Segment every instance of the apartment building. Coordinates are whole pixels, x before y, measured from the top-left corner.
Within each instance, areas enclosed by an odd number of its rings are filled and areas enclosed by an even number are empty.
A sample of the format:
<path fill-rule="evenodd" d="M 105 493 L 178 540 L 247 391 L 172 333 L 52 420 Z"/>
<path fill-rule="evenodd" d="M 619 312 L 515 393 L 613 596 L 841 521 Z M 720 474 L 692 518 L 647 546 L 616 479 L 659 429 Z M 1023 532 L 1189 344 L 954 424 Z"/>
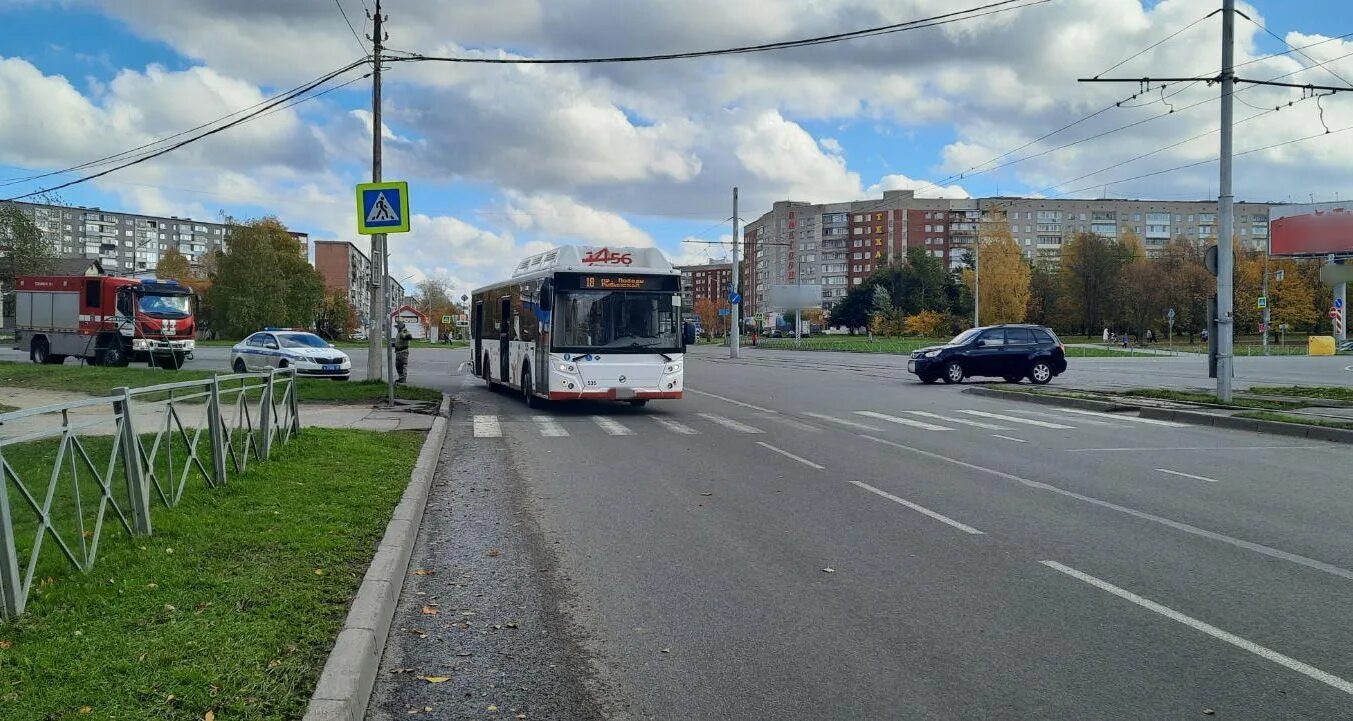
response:
<path fill-rule="evenodd" d="M 701 300 L 726 301 L 732 278 L 732 268 L 730 262 L 712 262 L 707 264 L 699 265 L 676 266 L 681 273 L 681 291 L 684 307 L 688 309 L 694 308 L 695 303 Z"/>
<path fill-rule="evenodd" d="M 370 316 L 372 264 L 370 258 L 350 241 L 316 240 L 314 244 L 315 259 L 314 264 L 322 278 L 329 293 L 339 292 L 345 295 L 355 311 L 360 328 L 370 328 Z M 407 300 L 404 286 L 393 278 L 387 278 L 391 297 L 388 303 L 393 309 L 404 305 Z"/>
<path fill-rule="evenodd" d="M 917 199 L 912 191 L 886 191 L 881 199 L 829 204 L 784 201 L 775 203 L 771 210 L 746 226 L 743 236 L 746 259 L 740 277 L 745 316 L 773 309 L 765 307 L 770 285 L 799 283 L 821 285 L 823 308 L 828 310 L 854 286 L 910 247 L 920 247 L 952 268 L 963 264 L 975 245 L 983 221 L 1008 221 L 1012 236 L 1031 260 L 1057 263 L 1063 243 L 1082 231 L 1115 238 L 1131 233 L 1141 238 L 1147 254 L 1156 253 L 1171 239 L 1181 238 L 1205 245 L 1217 242 L 1217 205 L 1215 201 L 1185 201 L 1050 199 L 1003 197 L 965 199 Z M 1266 248 L 1270 203 L 1235 203 L 1235 235 L 1250 248 Z"/>
<path fill-rule="evenodd" d="M 99 261 L 107 273 L 113 275 L 151 274 L 156 269 L 161 254 L 174 247 L 195 265 L 200 264 L 203 255 L 212 250 L 223 250 L 230 226 L 174 216 L 164 217 L 104 210 L 99 208 L 58 206 L 17 202 L 4 204 L 16 207 L 35 224 L 55 247 L 62 258 L 80 258 Z M 303 257 L 309 258 L 309 239 L 306 233 L 290 232 L 300 244 Z"/>

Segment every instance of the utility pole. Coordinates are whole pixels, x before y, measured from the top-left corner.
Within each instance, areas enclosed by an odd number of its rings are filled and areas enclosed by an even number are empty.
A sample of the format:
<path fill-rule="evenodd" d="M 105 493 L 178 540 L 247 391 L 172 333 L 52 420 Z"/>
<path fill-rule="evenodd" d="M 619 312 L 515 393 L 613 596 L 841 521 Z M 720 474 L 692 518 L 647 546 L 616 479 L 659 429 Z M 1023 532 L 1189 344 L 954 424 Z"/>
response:
<path fill-rule="evenodd" d="M 1269 280 L 1269 256 L 1267 248 L 1265 251 L 1263 277 L 1261 294 L 1264 299 L 1264 306 L 1262 314 L 1263 332 L 1262 330 L 1263 352 L 1265 356 L 1269 355 L 1269 336 L 1270 310 L 1268 282 Z"/>
<path fill-rule="evenodd" d="M 974 239 L 974 275 L 975 279 L 974 288 L 974 314 L 973 327 L 980 327 L 980 243 L 981 239 L 980 230 L 978 234 Z"/>
<path fill-rule="evenodd" d="M 1233 158 L 1234 48 L 1235 0 L 1223 0 L 1222 21 L 1221 104 L 1220 137 L 1220 178 L 1218 206 L 1219 224 L 1217 264 L 1217 397 L 1221 402 L 1229 402 L 1232 396 L 1234 321 L 1233 279 L 1234 273 L 1233 240 L 1233 199 L 1232 174 Z"/>
<path fill-rule="evenodd" d="M 740 285 L 739 280 L 739 245 L 738 188 L 733 187 L 733 207 L 732 228 L 733 232 L 731 268 L 732 272 L 730 296 L 738 294 Z M 730 313 L 731 325 L 729 339 L 730 359 L 739 359 L 740 345 L 740 303 L 730 302 Z"/>
<path fill-rule="evenodd" d="M 383 376 L 383 357 L 388 334 L 386 313 L 384 260 L 386 233 L 371 235 L 371 270 L 370 327 L 368 331 L 368 358 L 367 381 L 380 381 Z M 376 0 L 372 34 L 366 37 L 373 42 L 372 107 L 373 122 L 372 145 L 372 182 L 380 182 L 382 178 L 382 143 L 381 58 L 383 38 L 382 31 L 383 18 L 380 0 Z"/>

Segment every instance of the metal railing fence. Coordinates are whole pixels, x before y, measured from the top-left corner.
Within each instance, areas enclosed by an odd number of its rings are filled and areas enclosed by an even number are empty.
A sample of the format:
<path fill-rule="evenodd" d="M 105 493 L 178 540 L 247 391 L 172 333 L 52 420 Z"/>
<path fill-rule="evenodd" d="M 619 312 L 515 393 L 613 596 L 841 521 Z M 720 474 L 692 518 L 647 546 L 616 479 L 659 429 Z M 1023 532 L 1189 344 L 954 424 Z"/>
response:
<path fill-rule="evenodd" d="M 0 434 L 0 619 L 18 618 L 26 606 L 47 539 L 76 570 L 87 573 L 94 565 L 107 521 L 133 537 L 153 534 L 152 505 L 156 500 L 166 508 L 177 507 L 193 477 L 209 488 L 225 486 L 229 473 L 244 474 L 251 459 L 267 461 L 276 442 L 284 444 L 300 432 L 297 376 L 293 368 L 134 388 L 117 388 L 111 395 L 0 414 L 0 432 L 16 429 L 13 435 Z M 138 421 L 153 420 L 154 431 L 137 429 Z"/>

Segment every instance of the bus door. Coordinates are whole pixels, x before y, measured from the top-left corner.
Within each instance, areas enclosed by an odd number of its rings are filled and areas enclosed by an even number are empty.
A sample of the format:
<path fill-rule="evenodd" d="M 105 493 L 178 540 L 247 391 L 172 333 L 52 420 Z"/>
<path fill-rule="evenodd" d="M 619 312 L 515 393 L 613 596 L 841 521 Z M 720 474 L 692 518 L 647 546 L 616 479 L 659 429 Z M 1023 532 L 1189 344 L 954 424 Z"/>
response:
<path fill-rule="evenodd" d="M 500 379 L 505 383 L 510 383 L 510 340 L 512 317 L 511 296 L 501 296 L 499 303 L 499 355 Z"/>
<path fill-rule="evenodd" d="M 472 365 L 476 376 L 482 376 L 486 370 L 483 366 L 483 327 L 484 305 L 482 300 L 476 300 L 473 307 L 471 322 L 471 333 L 473 338 Z"/>

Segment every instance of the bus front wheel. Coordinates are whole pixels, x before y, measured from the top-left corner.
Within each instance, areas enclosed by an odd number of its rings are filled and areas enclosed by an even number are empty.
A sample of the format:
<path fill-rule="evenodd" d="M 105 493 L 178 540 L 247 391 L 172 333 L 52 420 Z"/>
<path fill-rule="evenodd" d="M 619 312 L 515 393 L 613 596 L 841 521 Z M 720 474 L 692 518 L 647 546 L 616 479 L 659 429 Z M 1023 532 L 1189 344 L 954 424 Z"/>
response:
<path fill-rule="evenodd" d="M 529 408 L 538 408 L 540 405 L 540 400 L 534 393 L 534 387 L 530 365 L 524 365 L 522 372 L 522 381 L 521 383 L 525 404 Z"/>

